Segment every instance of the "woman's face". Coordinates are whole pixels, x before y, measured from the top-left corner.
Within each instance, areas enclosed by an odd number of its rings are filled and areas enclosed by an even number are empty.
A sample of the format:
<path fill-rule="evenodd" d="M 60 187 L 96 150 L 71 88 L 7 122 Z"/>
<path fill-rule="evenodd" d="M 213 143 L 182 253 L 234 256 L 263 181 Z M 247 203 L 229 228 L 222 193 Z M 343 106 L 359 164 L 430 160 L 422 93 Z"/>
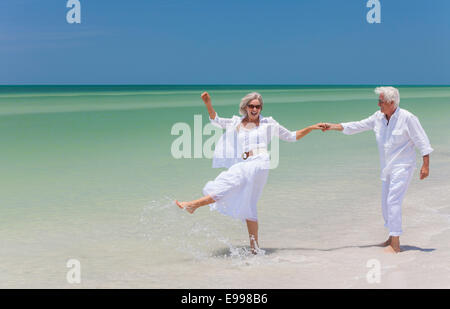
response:
<path fill-rule="evenodd" d="M 249 120 L 257 120 L 259 117 L 261 110 L 261 104 L 258 99 L 254 99 L 248 103 L 246 107 Z"/>

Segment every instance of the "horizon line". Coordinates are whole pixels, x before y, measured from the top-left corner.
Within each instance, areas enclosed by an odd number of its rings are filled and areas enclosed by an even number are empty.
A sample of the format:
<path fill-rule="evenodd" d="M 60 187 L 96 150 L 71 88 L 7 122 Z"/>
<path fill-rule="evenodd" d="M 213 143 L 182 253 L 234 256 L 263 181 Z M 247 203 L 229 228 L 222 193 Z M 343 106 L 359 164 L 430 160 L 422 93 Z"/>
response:
<path fill-rule="evenodd" d="M 199 83 L 185 84 L 178 83 L 170 84 L 164 84 L 126 83 L 121 83 L 93 84 L 89 83 L 85 84 L 78 83 L 58 84 L 47 83 L 37 84 L 31 84 L 26 83 L 22 84 L 1 84 L 0 82 L 0 87 L 23 86 L 367 86 L 369 87 L 383 85 L 389 85 L 387 84 L 354 84 L 348 83 L 338 84 L 326 83 L 322 84 L 316 83 L 309 84 L 273 83 L 275 84 L 269 83 L 228 83 L 207 83 L 203 84 Z M 403 87 L 406 86 L 431 86 L 450 87 L 450 84 L 388 84 L 390 85 Z"/>

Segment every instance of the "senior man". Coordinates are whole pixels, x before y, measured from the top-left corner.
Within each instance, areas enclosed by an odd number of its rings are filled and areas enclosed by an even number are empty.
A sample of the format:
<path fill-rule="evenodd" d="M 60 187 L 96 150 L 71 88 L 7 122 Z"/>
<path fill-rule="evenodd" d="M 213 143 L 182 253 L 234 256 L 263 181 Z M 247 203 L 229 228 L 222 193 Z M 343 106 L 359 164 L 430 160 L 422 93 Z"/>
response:
<path fill-rule="evenodd" d="M 387 252 L 400 253 L 400 237 L 402 230 L 401 205 L 416 166 L 416 158 L 415 147 L 417 147 L 423 157 L 423 163 L 420 173 L 420 180 L 425 179 L 429 174 L 429 154 L 433 151 L 428 138 L 417 117 L 406 110 L 399 108 L 400 97 L 398 89 L 391 87 L 377 87 L 374 92 L 379 96 L 378 105 L 381 109 L 369 117 L 360 121 L 335 124 L 327 123 L 322 131 L 333 130 L 343 131 L 345 135 L 350 135 L 373 129 L 375 133 L 379 151 L 381 167 L 382 193 L 382 212 L 385 224 L 389 231 L 389 239 L 382 244 Z"/>

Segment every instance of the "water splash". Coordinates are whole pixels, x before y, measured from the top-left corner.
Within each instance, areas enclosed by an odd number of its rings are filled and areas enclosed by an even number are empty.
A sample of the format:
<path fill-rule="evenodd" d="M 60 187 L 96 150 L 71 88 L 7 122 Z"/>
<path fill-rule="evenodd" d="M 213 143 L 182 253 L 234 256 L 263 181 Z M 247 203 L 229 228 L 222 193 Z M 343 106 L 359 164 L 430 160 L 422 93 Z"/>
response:
<path fill-rule="evenodd" d="M 153 200 L 143 207 L 139 220 L 139 228 L 142 234 L 149 242 L 153 246 L 160 246 L 170 250 L 175 250 L 181 254 L 189 256 L 197 261 L 202 261 L 210 259 L 216 259 L 231 260 L 234 265 L 245 265 L 249 263 L 254 264 L 258 258 L 265 256 L 265 251 L 256 246 L 253 254 L 251 249 L 244 245 L 239 246 L 233 245 L 232 241 L 226 236 L 229 231 L 235 229 L 242 228 L 238 222 L 224 218 L 218 217 L 211 221 L 211 214 L 207 213 L 192 215 L 185 211 L 180 210 L 174 202 L 175 198 L 167 196 L 165 196 L 158 200 Z M 217 220 L 224 220 L 225 224 L 218 224 Z M 219 248 L 225 246 L 225 249 L 213 250 L 213 248 Z M 246 243 L 244 236 L 242 242 Z"/>

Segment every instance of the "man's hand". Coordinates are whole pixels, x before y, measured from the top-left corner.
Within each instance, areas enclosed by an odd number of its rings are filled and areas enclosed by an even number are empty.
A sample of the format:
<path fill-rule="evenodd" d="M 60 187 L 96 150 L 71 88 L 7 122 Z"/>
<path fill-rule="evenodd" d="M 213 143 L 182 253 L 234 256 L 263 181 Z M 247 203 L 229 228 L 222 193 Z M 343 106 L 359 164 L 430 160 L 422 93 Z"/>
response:
<path fill-rule="evenodd" d="M 423 165 L 420 172 L 420 179 L 422 180 L 426 178 L 427 176 L 428 178 L 429 172 L 429 167 L 425 165 Z"/>
<path fill-rule="evenodd" d="M 429 176 L 429 155 L 430 154 L 423 156 L 423 164 L 420 173 L 420 179 L 422 180 Z"/>

